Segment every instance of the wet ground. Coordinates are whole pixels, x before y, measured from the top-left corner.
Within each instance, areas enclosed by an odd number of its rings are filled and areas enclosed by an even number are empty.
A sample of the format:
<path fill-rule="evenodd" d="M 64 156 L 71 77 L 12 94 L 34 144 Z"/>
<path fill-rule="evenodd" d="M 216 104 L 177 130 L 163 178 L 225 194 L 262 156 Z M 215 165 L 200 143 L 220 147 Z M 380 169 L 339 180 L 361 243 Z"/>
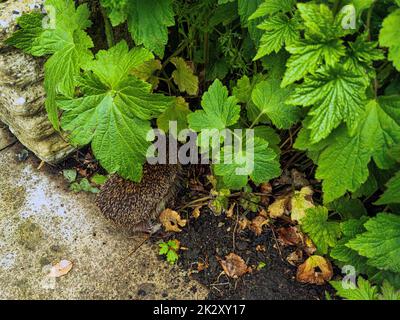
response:
<path fill-rule="evenodd" d="M 187 272 L 160 260 L 158 256 L 157 245 L 148 241 L 137 249 L 134 254 L 128 255 L 142 242 L 143 238 L 128 238 L 114 230 L 98 211 L 93 202 L 93 195 L 82 193 L 75 194 L 69 191 L 63 177 L 55 171 L 45 167 L 38 170 L 39 161 L 32 155 L 22 162 L 17 159 L 17 155 L 23 150 L 23 146 L 18 143 L 0 151 L 0 299 L 193 299 L 203 299 L 208 296 L 208 291 L 196 281 L 189 279 Z M 49 277 L 50 266 L 66 259 L 74 264 L 72 270 L 64 276 L 57 278 Z"/>

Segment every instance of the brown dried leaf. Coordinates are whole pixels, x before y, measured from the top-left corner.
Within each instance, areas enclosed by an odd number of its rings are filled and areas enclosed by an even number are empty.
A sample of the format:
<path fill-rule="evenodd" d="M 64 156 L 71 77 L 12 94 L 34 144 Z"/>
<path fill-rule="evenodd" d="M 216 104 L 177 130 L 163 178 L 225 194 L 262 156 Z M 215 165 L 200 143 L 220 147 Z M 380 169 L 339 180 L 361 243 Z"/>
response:
<path fill-rule="evenodd" d="M 266 251 L 266 247 L 263 245 L 257 245 L 256 247 L 256 251 L 259 252 L 265 252 Z"/>
<path fill-rule="evenodd" d="M 294 266 L 298 265 L 302 260 L 303 258 L 303 254 L 302 250 L 298 249 L 297 250 L 291 253 L 287 256 L 286 261 L 290 264 Z"/>
<path fill-rule="evenodd" d="M 287 196 L 280 197 L 275 200 L 268 208 L 268 213 L 271 218 L 277 218 L 283 216 L 285 213 L 286 212 L 288 203 L 289 203 L 290 197 L 289 195 L 285 195 Z"/>
<path fill-rule="evenodd" d="M 233 215 L 234 210 L 236 203 L 233 203 L 226 212 L 226 216 L 229 218 L 231 218 Z"/>
<path fill-rule="evenodd" d="M 264 225 L 268 225 L 269 221 L 269 220 L 264 217 L 260 215 L 259 215 L 252 220 L 249 228 L 252 231 L 258 236 L 262 234 Z"/>
<path fill-rule="evenodd" d="M 330 280 L 333 275 L 333 271 L 331 263 L 326 259 L 321 256 L 315 255 L 310 257 L 302 264 L 298 268 L 296 277 L 297 281 L 304 283 L 309 283 L 314 284 L 321 285 Z"/>
<path fill-rule="evenodd" d="M 297 227 L 290 226 L 288 227 L 283 227 L 278 229 L 277 231 L 278 235 L 278 239 L 281 244 L 285 246 L 288 245 L 299 245 L 303 244 L 304 239 L 304 235 L 301 233 Z"/>
<path fill-rule="evenodd" d="M 73 266 L 73 264 L 71 261 L 67 260 L 61 260 L 60 262 L 52 266 L 50 270 L 49 277 L 52 277 L 57 278 L 65 275 L 70 272 Z"/>
<path fill-rule="evenodd" d="M 295 191 L 294 195 L 292 196 L 291 203 L 291 220 L 300 222 L 301 220 L 305 215 L 305 213 L 306 209 L 314 207 L 313 198 L 312 200 L 313 191 L 311 187 L 308 186 L 304 187 L 299 191 Z"/>
<path fill-rule="evenodd" d="M 205 262 L 198 262 L 197 264 L 197 268 L 198 272 L 200 272 L 208 268 L 209 266 L 209 264 Z"/>
<path fill-rule="evenodd" d="M 252 271 L 251 267 L 248 267 L 243 259 L 239 256 L 233 253 L 231 253 L 225 257 L 225 260 L 220 259 L 222 258 L 217 257 L 217 259 L 222 267 L 226 275 L 232 278 L 237 278 L 243 276 L 244 274 L 252 272 Z"/>
<path fill-rule="evenodd" d="M 252 222 L 245 217 L 243 217 L 238 221 L 239 231 L 240 231 L 244 230 L 250 226 L 251 223 Z"/>
<path fill-rule="evenodd" d="M 310 185 L 309 181 L 306 178 L 304 173 L 302 173 L 295 169 L 292 169 L 291 172 L 292 183 L 295 188 L 302 188 L 302 187 Z"/>
<path fill-rule="evenodd" d="M 317 249 L 313 242 L 312 241 L 308 236 L 305 236 L 305 241 L 304 251 L 310 256 L 315 253 Z"/>
<path fill-rule="evenodd" d="M 200 212 L 201 214 L 200 208 L 201 210 L 202 206 L 196 206 L 192 212 L 192 216 L 196 219 L 200 217 Z"/>
<path fill-rule="evenodd" d="M 179 214 L 175 211 L 170 209 L 165 209 L 165 210 L 161 212 L 159 219 L 162 224 L 167 232 L 171 231 L 174 232 L 179 232 L 183 231 L 179 228 L 185 226 L 187 222 L 187 220 L 181 218 Z"/>
<path fill-rule="evenodd" d="M 260 189 L 262 193 L 271 193 L 272 191 L 272 187 L 270 183 L 263 183 L 260 185 Z"/>

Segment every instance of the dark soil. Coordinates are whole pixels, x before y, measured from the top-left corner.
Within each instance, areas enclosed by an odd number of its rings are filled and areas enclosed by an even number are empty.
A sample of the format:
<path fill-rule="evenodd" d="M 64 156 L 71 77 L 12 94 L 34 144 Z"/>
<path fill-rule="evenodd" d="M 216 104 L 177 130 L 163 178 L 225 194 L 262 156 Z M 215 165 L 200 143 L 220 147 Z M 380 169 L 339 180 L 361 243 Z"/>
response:
<path fill-rule="evenodd" d="M 236 220 L 227 218 L 223 216 L 216 217 L 206 208 L 198 219 L 191 218 L 189 223 L 182 233 L 175 234 L 172 238 L 178 239 L 187 250 L 181 250 L 178 265 L 191 271 L 191 276 L 210 289 L 210 299 L 245 299 L 262 300 L 266 299 L 273 300 L 304 300 L 325 299 L 325 291 L 332 293 L 331 289 L 328 285 L 324 286 L 308 285 L 297 282 L 295 278 L 297 268 L 289 264 L 285 259 L 289 253 L 296 250 L 292 247 L 279 247 L 272 231 L 268 226 L 260 236 L 255 236 L 253 232 L 248 230 L 237 233 L 235 239 L 233 235 L 235 230 Z M 253 267 L 253 272 L 245 275 L 238 279 L 231 279 L 222 273 L 222 269 L 216 257 L 223 258 L 231 252 L 235 253 L 244 259 L 247 265 Z M 196 270 L 199 262 L 208 264 L 208 268 L 201 271 Z M 266 264 L 264 268 L 256 271 L 256 268 L 261 261 Z M 258 245 L 264 246 L 266 250 L 262 252 L 255 250 Z"/>

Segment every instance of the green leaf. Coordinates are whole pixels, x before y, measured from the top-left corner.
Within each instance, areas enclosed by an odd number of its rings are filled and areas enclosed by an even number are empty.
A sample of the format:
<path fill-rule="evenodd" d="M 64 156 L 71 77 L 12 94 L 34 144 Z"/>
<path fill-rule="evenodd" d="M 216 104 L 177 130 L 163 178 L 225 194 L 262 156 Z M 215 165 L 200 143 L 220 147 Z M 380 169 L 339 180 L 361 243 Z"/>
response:
<path fill-rule="evenodd" d="M 60 101 L 60 106 L 64 111 L 62 119 L 62 126 L 64 130 L 70 133 L 70 141 L 76 145 L 85 145 L 91 143 L 94 154 L 104 168 L 111 173 L 118 172 L 122 177 L 135 181 L 140 181 L 142 173 L 142 165 L 145 161 L 147 150 L 150 145 L 147 137 L 151 131 L 150 119 L 158 116 L 168 108 L 174 101 L 174 97 L 168 97 L 158 94 L 151 93 L 151 85 L 136 78 L 130 74 L 131 69 L 152 58 L 152 54 L 145 49 L 137 49 L 129 50 L 127 43 L 123 41 L 107 51 L 101 51 L 97 54 L 97 58 L 90 66 L 92 72 L 88 72 L 79 82 L 83 95 L 82 97 Z"/>
<path fill-rule="evenodd" d="M 256 60 L 274 51 L 278 53 L 284 44 L 289 45 L 299 38 L 299 33 L 299 23 L 296 18 L 288 18 L 286 15 L 282 14 L 280 15 L 276 15 L 266 20 L 258 26 L 259 29 L 264 30 L 264 32 L 261 38 L 257 53 L 253 60 Z"/>
<path fill-rule="evenodd" d="M 277 158 L 277 154 L 271 149 L 266 141 L 255 136 L 254 141 L 248 141 L 248 143 L 254 143 L 254 150 L 249 150 L 249 154 L 245 149 L 241 151 L 235 150 L 230 146 L 223 148 L 217 158 L 220 162 L 213 166 L 214 171 L 217 176 L 222 176 L 224 187 L 232 189 L 240 189 L 247 184 L 249 175 L 252 180 L 257 185 L 279 176 L 281 172 L 279 162 Z"/>
<path fill-rule="evenodd" d="M 77 177 L 77 171 L 74 169 L 66 169 L 64 170 L 63 171 L 63 175 L 66 180 L 70 183 L 76 181 Z"/>
<path fill-rule="evenodd" d="M 113 26 L 116 26 L 126 21 L 127 17 L 127 0 L 100 0 L 101 5 L 105 8 L 108 14 L 108 16 Z"/>
<path fill-rule="evenodd" d="M 165 133 L 169 132 L 169 121 L 177 121 L 177 134 L 183 130 L 188 128 L 188 124 L 187 117 L 191 112 L 188 103 L 181 97 L 177 97 L 176 102 L 164 111 L 157 119 L 157 124 L 158 128 L 163 130 Z"/>
<path fill-rule="evenodd" d="M 284 87 L 301 79 L 309 73 L 313 73 L 316 71 L 323 61 L 325 61 L 327 65 L 332 66 L 338 63 L 341 57 L 345 56 L 346 52 L 342 40 L 336 39 L 325 41 L 316 41 L 308 39 L 296 41 L 286 47 L 287 51 L 292 54 L 287 63 L 287 69 L 284 75 L 281 86 Z"/>
<path fill-rule="evenodd" d="M 262 139 L 268 142 L 269 147 L 271 147 L 278 155 L 280 152 L 280 147 L 279 149 L 280 140 L 281 140 L 279 135 L 277 134 L 273 128 L 266 126 L 256 126 L 258 127 L 254 127 L 254 136 Z"/>
<path fill-rule="evenodd" d="M 288 129 L 300 119 L 302 113 L 300 108 L 287 105 L 285 102 L 288 97 L 292 92 L 292 88 L 280 88 L 280 80 L 268 79 L 257 84 L 252 93 L 252 100 L 259 110 L 260 115 L 265 114 L 269 117 L 275 126 L 281 129 Z"/>
<path fill-rule="evenodd" d="M 32 48 L 29 50 L 36 55 L 53 54 L 45 64 L 45 78 L 44 85 L 47 96 L 45 104 L 49 119 L 55 128 L 59 130 L 58 110 L 56 102 L 57 95 L 61 94 L 68 97 L 72 97 L 75 90 L 75 79 L 93 58 L 91 51 L 89 49 L 93 47 L 92 39 L 86 34 L 84 30 L 91 25 L 89 18 L 90 13 L 86 3 L 76 8 L 73 0 L 47 0 L 45 6 L 46 10 L 55 10 L 55 20 L 49 23 L 55 23 L 55 28 L 48 28 L 37 34 L 38 38 L 32 42 Z"/>
<path fill-rule="evenodd" d="M 164 54 L 164 48 L 168 41 L 168 27 L 175 25 L 173 8 L 172 7 L 172 0 L 155 0 L 149 1 L 135 0 L 131 0 L 127 2 L 128 18 L 128 22 L 129 30 L 136 45 L 143 45 L 147 48 L 155 53 L 162 58 Z"/>
<path fill-rule="evenodd" d="M 400 203 L 400 171 L 398 171 L 395 176 L 391 179 L 389 181 L 386 185 L 387 188 L 383 195 L 381 196 L 379 200 L 373 204 L 380 205 L 398 203 Z"/>
<path fill-rule="evenodd" d="M 310 208 L 306 210 L 306 215 L 301 220 L 301 224 L 303 231 L 307 233 L 317 247 L 318 251 L 323 254 L 327 253 L 329 247 L 333 247 L 337 244 L 337 239 L 341 234 L 340 226 L 338 222 L 334 222 L 328 221 L 328 211 L 325 207 L 319 206 L 320 207 Z"/>
<path fill-rule="evenodd" d="M 91 179 L 91 182 L 98 186 L 102 185 L 107 181 L 108 177 L 97 173 L 96 174 L 95 173 Z"/>
<path fill-rule="evenodd" d="M 296 0 L 264 0 L 264 2 L 259 5 L 257 9 L 249 18 L 249 20 L 255 19 L 266 15 L 271 15 L 275 14 L 279 12 L 285 13 L 290 11 L 292 9 L 296 2 Z"/>
<path fill-rule="evenodd" d="M 384 281 L 382 286 L 381 287 L 381 294 L 379 294 L 378 299 L 381 300 L 400 300 L 400 291 L 396 290 L 388 281 Z"/>
<path fill-rule="evenodd" d="M 348 127 L 351 132 L 355 130 L 363 111 L 363 101 L 365 98 L 365 93 L 366 85 L 363 77 L 347 71 L 339 65 L 335 67 L 323 67 L 317 71 L 315 75 L 307 77 L 302 85 L 298 86 L 293 94 L 287 101 L 287 103 L 307 107 L 312 106 L 309 115 L 313 117 L 308 126 L 311 131 L 311 142 L 315 143 L 325 138 L 330 134 L 332 130 L 339 126 L 342 121 L 346 122 Z"/>
<path fill-rule="evenodd" d="M 169 250 L 167 254 L 167 260 L 170 264 L 174 264 L 179 258 L 178 254 L 173 250 Z"/>
<path fill-rule="evenodd" d="M 342 218 L 343 219 L 358 218 L 364 215 L 367 215 L 367 212 L 361 200 L 357 199 L 353 199 L 346 197 L 342 197 L 340 198 L 335 200 L 327 205 L 328 209 L 332 210 L 338 213 L 339 213 Z"/>
<path fill-rule="evenodd" d="M 364 225 L 367 231 L 359 235 L 354 239 L 350 240 L 347 246 L 352 249 L 357 251 L 361 255 L 368 258 L 368 264 L 383 270 L 387 270 L 395 272 L 400 272 L 400 216 L 386 213 L 379 213 L 377 216 L 370 219 Z"/>
<path fill-rule="evenodd" d="M 205 129 L 215 129 L 222 130 L 236 123 L 240 116 L 240 106 L 237 105 L 237 100 L 234 96 L 228 97 L 228 90 L 219 80 L 215 80 L 212 85 L 208 88 L 207 92 L 203 95 L 201 103 L 203 110 L 199 110 L 189 115 L 188 118 L 189 125 L 192 130 L 199 132 Z"/>
<path fill-rule="evenodd" d="M 197 95 L 199 88 L 199 81 L 197 76 L 193 74 L 193 70 L 185 61 L 185 60 L 179 57 L 175 57 L 170 60 L 175 65 L 176 69 L 172 74 L 174 81 L 178 86 L 180 92 L 186 92 L 190 95 Z"/>
<path fill-rule="evenodd" d="M 400 23 L 400 9 L 397 9 L 386 17 L 383 21 L 379 36 L 379 41 L 380 45 L 384 47 L 388 47 L 389 49 L 388 59 L 393 62 L 393 64 L 396 68 L 396 69 L 400 71 L 400 45 L 398 40 L 400 37 L 400 31 L 399 27 Z"/>
<path fill-rule="evenodd" d="M 160 250 L 159 251 L 159 255 L 166 255 L 168 253 L 169 249 L 169 245 L 167 243 L 163 242 L 161 243 L 159 243 Z"/>
<path fill-rule="evenodd" d="M 396 121 L 398 117 L 397 115 L 400 109 L 399 100 L 399 96 L 391 96 L 389 97 L 381 97 L 376 100 L 372 100 L 367 104 L 364 116 L 359 119 L 359 126 L 354 136 L 349 136 L 347 132 L 342 128 L 332 135 L 336 138 L 321 154 L 318 160 L 318 168 L 316 172 L 316 177 L 323 180 L 324 202 L 328 203 L 340 197 L 347 191 L 355 192 L 367 179 L 369 174 L 368 165 L 372 156 L 379 168 L 385 168 L 391 165 L 393 161 L 388 155 L 386 151 L 400 140 L 400 127 Z"/>
<path fill-rule="evenodd" d="M 17 23 L 20 29 L 13 33 L 5 42 L 8 45 L 10 45 L 22 50 L 35 56 L 42 56 L 41 52 L 36 52 L 33 48 L 37 42 L 44 30 L 42 27 L 42 23 L 44 16 L 41 12 L 34 11 L 28 14 L 24 14 L 18 18 Z"/>
<path fill-rule="evenodd" d="M 344 287 L 342 281 L 330 281 L 330 284 L 337 290 L 337 295 L 345 299 L 350 300 L 378 300 L 377 290 L 377 286 L 373 286 L 366 280 L 358 276 L 357 287 L 349 287 L 351 288 Z"/>

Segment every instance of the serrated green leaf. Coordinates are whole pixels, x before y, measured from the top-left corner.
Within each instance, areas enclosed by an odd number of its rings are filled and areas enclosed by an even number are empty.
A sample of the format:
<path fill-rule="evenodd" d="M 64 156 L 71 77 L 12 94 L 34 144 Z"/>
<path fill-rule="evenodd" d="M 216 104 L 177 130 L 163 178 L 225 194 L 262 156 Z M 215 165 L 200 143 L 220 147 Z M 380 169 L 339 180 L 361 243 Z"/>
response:
<path fill-rule="evenodd" d="M 329 209 L 339 213 L 342 218 L 343 219 L 358 218 L 362 216 L 367 214 L 367 212 L 361 200 L 357 199 L 353 199 L 346 197 L 342 197 L 340 198 L 335 200 L 327 205 Z"/>
<path fill-rule="evenodd" d="M 10 45 L 22 50 L 35 56 L 42 56 L 41 52 L 37 52 L 33 49 L 44 30 L 42 27 L 42 23 L 44 16 L 41 12 L 34 11 L 28 14 L 24 14 L 18 18 L 17 23 L 20 29 L 13 33 L 5 42 L 8 45 Z"/>
<path fill-rule="evenodd" d="M 323 254 L 327 253 L 329 247 L 334 247 L 336 244 L 338 239 L 341 234 L 340 226 L 338 222 L 328 221 L 328 211 L 325 207 L 319 206 L 320 207 L 310 208 L 306 210 L 306 215 L 301 220 L 301 226 L 304 232 L 308 234 L 314 243 L 317 247 L 318 251 Z"/>
<path fill-rule="evenodd" d="M 357 286 L 352 288 L 344 287 L 342 281 L 331 281 L 330 284 L 337 290 L 337 295 L 345 299 L 350 300 L 378 300 L 378 291 L 376 286 L 372 286 L 369 282 L 361 277 L 358 277 Z"/>
<path fill-rule="evenodd" d="M 167 260 L 170 264 L 174 264 L 179 258 L 178 254 L 173 250 L 169 250 L 166 256 L 167 256 Z"/>
<path fill-rule="evenodd" d="M 379 41 L 380 45 L 384 47 L 388 47 L 389 49 L 388 59 L 393 62 L 393 64 L 396 68 L 396 69 L 400 71 L 400 45 L 398 40 L 400 37 L 400 31 L 399 27 L 400 23 L 400 9 L 397 9 L 386 17 L 383 21 L 379 36 Z"/>
<path fill-rule="evenodd" d="M 383 270 L 387 270 L 395 272 L 400 272 L 400 216 L 386 213 L 380 213 L 375 217 L 369 219 L 364 225 L 367 231 L 359 235 L 354 239 L 350 240 L 347 245 L 350 248 L 357 251 L 361 255 L 368 258 L 368 264 Z"/>
<path fill-rule="evenodd" d="M 358 124 L 364 108 L 363 101 L 365 98 L 365 93 L 366 85 L 363 77 L 352 73 L 339 66 L 333 67 L 323 67 L 317 71 L 315 75 L 307 77 L 302 85 L 298 86 L 286 103 L 307 107 L 312 106 L 309 115 L 313 117 L 308 126 L 311 131 L 311 142 L 315 143 L 325 138 L 342 122 L 346 122 L 350 132 L 353 132 Z"/>
<path fill-rule="evenodd" d="M 101 51 L 97 54 L 97 58 L 90 66 L 92 72 L 88 72 L 80 81 L 80 86 L 84 97 L 60 101 L 60 106 L 64 111 L 62 119 L 62 128 L 69 133 L 70 141 L 76 145 L 85 145 L 91 143 L 94 154 L 104 168 L 111 173 L 117 172 L 123 177 L 135 181 L 140 181 L 142 173 L 142 165 L 146 159 L 146 154 L 150 143 L 147 138 L 151 128 L 149 120 L 161 114 L 174 102 L 174 98 L 151 93 L 151 85 L 140 80 L 130 75 L 131 69 L 147 60 L 153 57 L 144 49 L 137 49 L 129 50 L 127 43 L 123 41 L 107 51 Z"/>
<path fill-rule="evenodd" d="M 359 119 L 359 126 L 354 136 L 350 136 L 342 127 L 335 135 L 335 141 L 328 146 L 321 154 L 318 160 L 318 168 L 316 173 L 316 177 L 323 180 L 324 202 L 328 203 L 340 197 L 347 191 L 356 191 L 367 179 L 369 174 L 368 165 L 372 156 L 378 167 L 385 168 L 391 165 L 393 161 L 388 155 L 387 151 L 392 146 L 397 143 L 400 138 L 399 132 L 400 128 L 396 121 L 398 118 L 397 114 L 400 110 L 399 97 L 392 96 L 390 97 L 381 97 L 376 100 L 372 100 L 367 104 L 364 116 Z"/>
<path fill-rule="evenodd" d="M 341 57 L 345 56 L 346 52 L 342 40 L 336 39 L 325 41 L 316 41 L 307 39 L 305 40 L 298 40 L 287 46 L 286 45 L 286 50 L 290 52 L 292 55 L 287 62 L 287 69 L 284 75 L 281 86 L 284 87 L 301 79 L 309 73 L 314 73 L 323 61 L 325 61 L 327 65 L 332 66 L 339 62 Z"/>
<path fill-rule="evenodd" d="M 278 53 L 284 44 L 289 45 L 298 39 L 299 35 L 298 26 L 299 28 L 299 23 L 296 18 L 288 18 L 286 15 L 282 14 L 271 17 L 258 25 L 258 28 L 264 31 L 259 43 L 257 54 L 253 60 L 256 60 L 274 51 Z"/>
<path fill-rule="evenodd" d="M 259 5 L 257 9 L 249 18 L 249 20 L 251 20 L 267 15 L 272 15 L 276 13 L 281 12 L 285 13 L 290 11 L 292 9 L 296 2 L 296 0 L 264 0 L 264 2 Z"/>
<path fill-rule="evenodd" d="M 149 1 L 135 0 L 131 0 L 127 2 L 128 18 L 128 24 L 129 30 L 136 45 L 143 45 L 147 48 L 155 53 L 162 58 L 164 54 L 164 48 L 168 41 L 168 27 L 173 26 L 175 23 L 173 9 L 171 0 L 155 0 Z"/>
<path fill-rule="evenodd" d="M 280 137 L 275 131 L 273 128 L 266 126 L 256 126 L 258 127 L 254 127 L 254 137 L 258 137 L 268 142 L 269 147 L 271 147 L 278 155 L 280 152 L 279 144 L 280 142 Z"/>
<path fill-rule="evenodd" d="M 192 130 L 199 132 L 205 129 L 213 129 L 222 130 L 236 123 L 240 116 L 240 106 L 237 105 L 237 100 L 234 96 L 228 97 L 228 90 L 219 80 L 215 80 L 212 85 L 208 88 L 207 92 L 203 95 L 201 104 L 203 110 L 198 110 L 188 116 L 189 125 Z"/>
<path fill-rule="evenodd" d="M 254 145 L 253 155 L 247 153 L 245 149 L 241 151 L 233 150 L 232 146 L 227 147 L 221 151 L 217 158 L 220 162 L 213 166 L 215 174 L 222 177 L 225 188 L 240 189 L 247 184 L 249 175 L 252 180 L 257 185 L 279 176 L 281 172 L 279 162 L 277 158 L 277 154 L 268 146 L 268 142 L 256 136 L 253 141 Z M 231 162 L 227 164 L 227 158 Z"/>
<path fill-rule="evenodd" d="M 396 203 L 400 203 L 400 171 L 398 171 L 395 176 L 391 179 L 389 181 L 386 186 L 387 188 L 383 195 L 381 196 L 379 200 L 375 202 L 376 205 L 380 205 Z"/>
<path fill-rule="evenodd" d="M 165 133 L 169 132 L 169 121 L 177 121 L 177 134 L 183 130 L 188 128 L 188 124 L 187 117 L 191 112 L 188 103 L 181 97 L 177 97 L 176 102 L 164 111 L 157 119 L 157 124 L 158 128 L 162 129 Z M 174 137 L 177 138 L 179 137 Z"/>
<path fill-rule="evenodd" d="M 170 60 L 175 65 L 176 69 L 173 71 L 172 76 L 174 81 L 178 86 L 180 92 L 186 92 L 190 95 L 197 95 L 199 88 L 199 81 L 197 76 L 193 74 L 193 70 L 185 61 L 185 60 L 179 57 L 175 57 Z"/>
<path fill-rule="evenodd" d="M 395 289 L 388 281 L 384 281 L 380 289 L 381 289 L 381 294 L 379 294 L 378 299 L 381 300 L 400 300 L 400 291 Z"/>
<path fill-rule="evenodd" d="M 267 115 L 275 126 L 281 129 L 288 129 L 300 119 L 302 112 L 300 108 L 288 105 L 285 102 L 288 97 L 292 92 L 292 88 L 280 88 L 280 80 L 268 79 L 257 84 L 252 93 L 252 100 L 259 110 L 259 117 L 263 114 Z"/>
<path fill-rule="evenodd" d="M 160 249 L 159 251 L 159 255 L 166 255 L 169 250 L 169 247 L 167 243 L 163 242 L 159 244 Z"/>

